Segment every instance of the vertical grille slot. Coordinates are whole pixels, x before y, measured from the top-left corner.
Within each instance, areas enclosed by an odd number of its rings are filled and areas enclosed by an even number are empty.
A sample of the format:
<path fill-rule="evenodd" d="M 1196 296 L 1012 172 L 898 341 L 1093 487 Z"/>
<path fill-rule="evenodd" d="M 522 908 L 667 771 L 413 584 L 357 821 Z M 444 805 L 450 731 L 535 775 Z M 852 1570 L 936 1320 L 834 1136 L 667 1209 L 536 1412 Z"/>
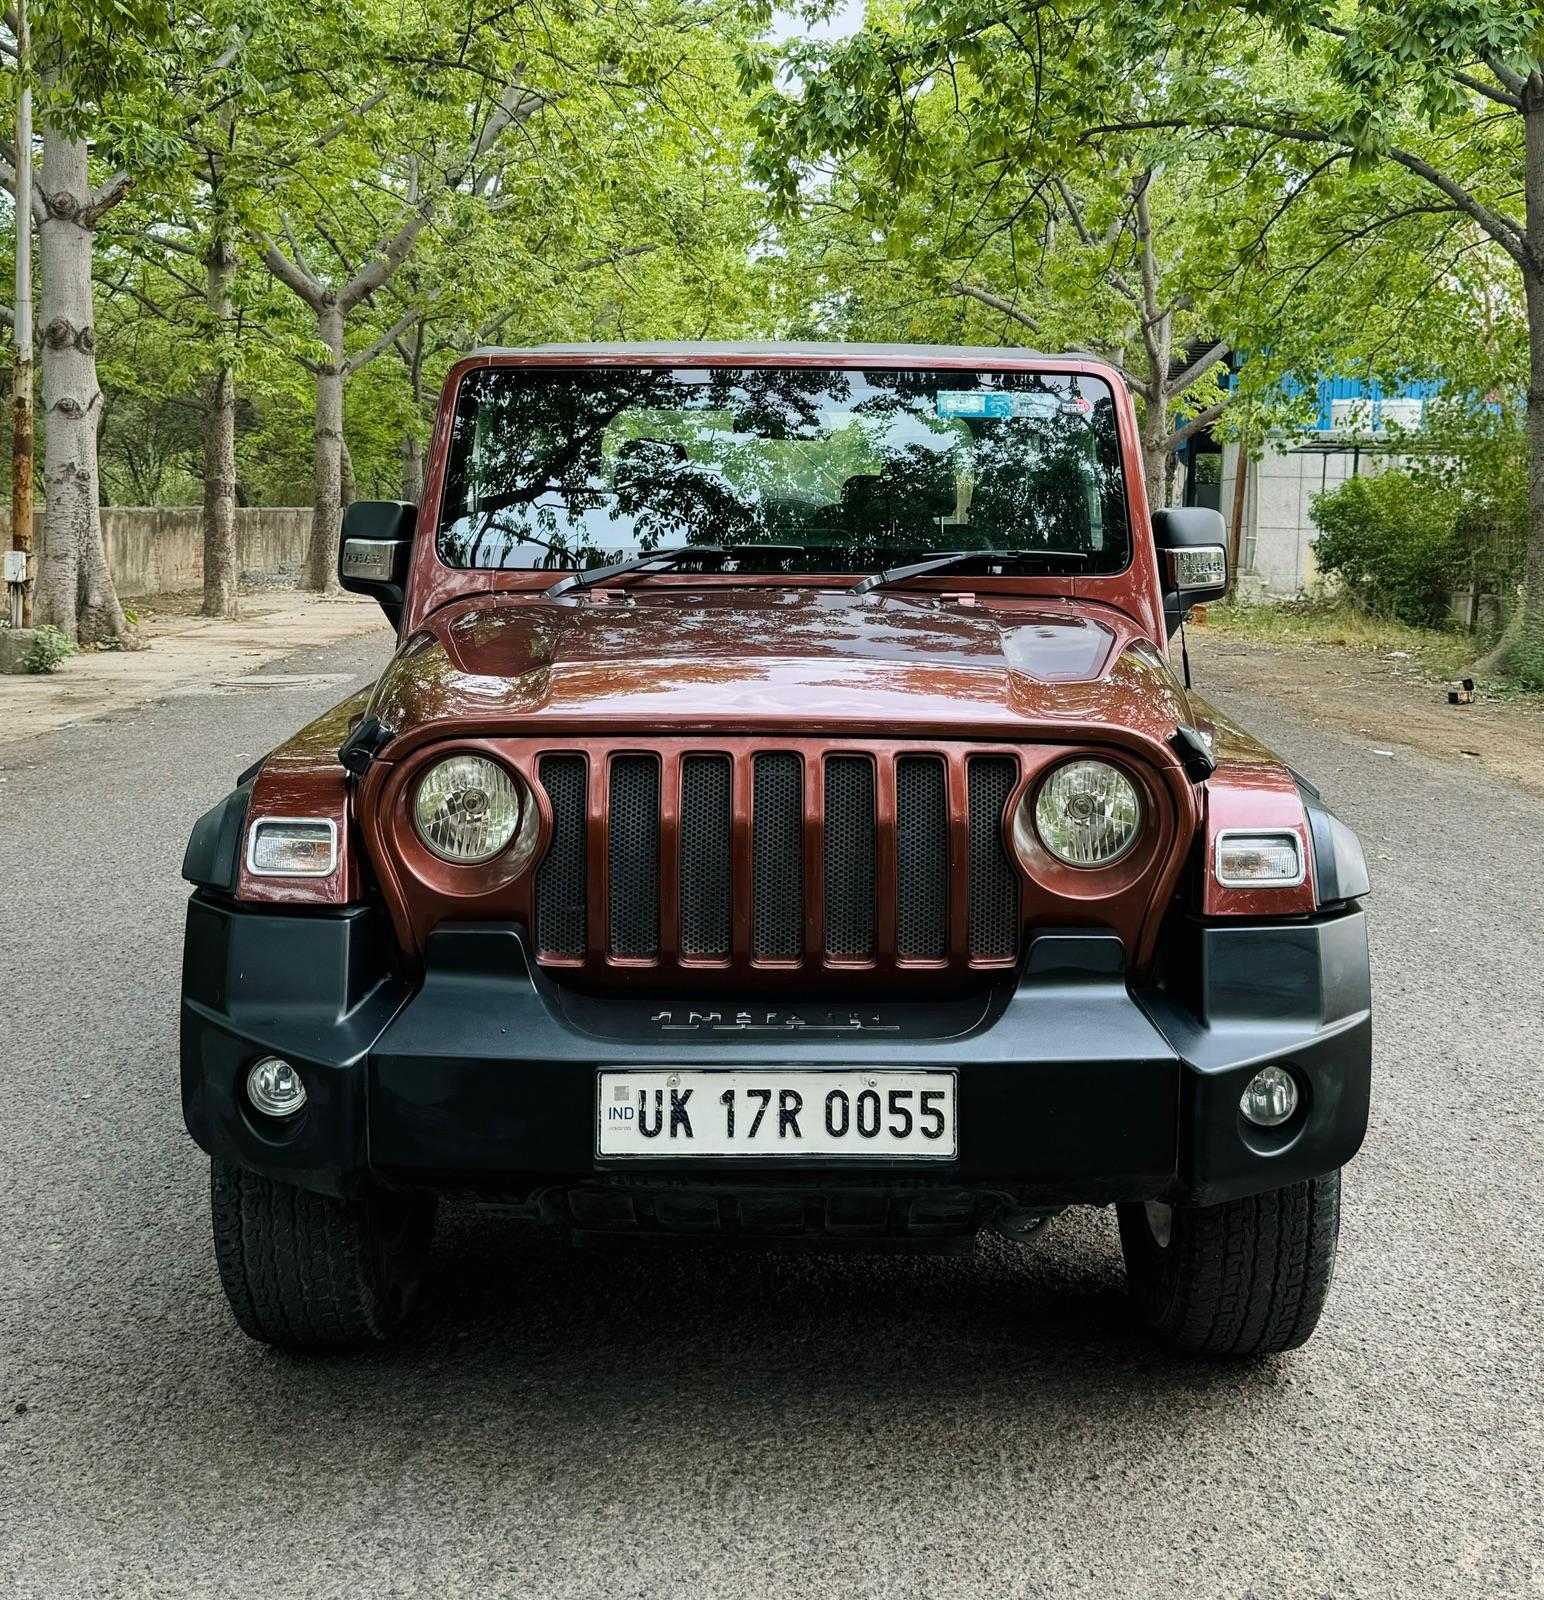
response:
<path fill-rule="evenodd" d="M 753 768 L 753 818 L 752 941 L 755 956 L 796 960 L 803 952 L 804 880 L 803 842 L 802 765 L 799 755 L 779 752 L 757 755 Z"/>
<path fill-rule="evenodd" d="M 977 757 L 968 762 L 970 858 L 968 919 L 968 946 L 972 958 L 1010 958 L 1017 949 L 1019 914 L 1019 880 L 1004 843 L 1002 825 L 1006 804 L 1017 776 L 1016 762 L 1007 757 Z"/>
<path fill-rule="evenodd" d="M 701 959 L 727 958 L 731 951 L 732 855 L 731 763 L 726 756 L 690 756 L 682 762 L 680 812 L 680 945 L 683 956 Z"/>
<path fill-rule="evenodd" d="M 553 834 L 536 874 L 536 938 L 540 951 L 570 957 L 586 955 L 587 925 L 586 839 L 587 829 L 587 762 L 579 753 L 542 756 L 537 775 L 548 797 L 553 817 Z"/>
<path fill-rule="evenodd" d="M 897 953 L 902 959 L 943 960 L 948 950 L 950 850 L 947 775 L 943 761 L 935 757 L 901 757 L 896 766 L 897 933 Z"/>
<path fill-rule="evenodd" d="M 636 957 L 657 955 L 659 947 L 659 886 L 660 771 L 657 757 L 631 754 L 614 757 L 610 769 L 607 881 L 610 948 L 614 955 Z"/>
<path fill-rule="evenodd" d="M 824 846 L 825 937 L 827 954 L 840 958 L 873 958 L 876 943 L 875 850 L 875 772 L 872 760 L 862 756 L 829 756 L 824 765 Z"/>

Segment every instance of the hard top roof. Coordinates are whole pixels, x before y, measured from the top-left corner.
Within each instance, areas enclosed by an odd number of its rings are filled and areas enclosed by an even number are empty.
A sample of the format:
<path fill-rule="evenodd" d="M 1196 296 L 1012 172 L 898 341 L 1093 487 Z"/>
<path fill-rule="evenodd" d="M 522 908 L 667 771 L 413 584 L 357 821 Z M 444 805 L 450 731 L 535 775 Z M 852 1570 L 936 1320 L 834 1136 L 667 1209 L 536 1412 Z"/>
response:
<path fill-rule="evenodd" d="M 862 363 L 867 360 L 889 364 L 912 362 L 924 366 L 936 361 L 975 362 L 988 366 L 1000 363 L 1047 362 L 1084 364 L 1095 359 L 1084 353 L 1057 355 L 1017 347 L 871 343 L 768 341 L 661 341 L 641 342 L 550 344 L 526 347 L 485 347 L 472 352 L 470 359 L 569 356 L 587 361 L 676 360 L 689 361 L 751 359 L 761 361 L 783 357 L 799 362 Z"/>

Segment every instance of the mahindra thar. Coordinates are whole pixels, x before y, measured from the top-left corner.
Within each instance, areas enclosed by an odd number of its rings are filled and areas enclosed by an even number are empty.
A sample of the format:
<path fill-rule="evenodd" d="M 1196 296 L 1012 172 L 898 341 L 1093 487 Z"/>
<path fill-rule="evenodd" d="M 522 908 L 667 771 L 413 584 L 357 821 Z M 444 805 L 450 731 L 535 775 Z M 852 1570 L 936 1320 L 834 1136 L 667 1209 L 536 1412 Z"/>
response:
<path fill-rule="evenodd" d="M 398 641 L 377 680 L 265 756 L 192 830 L 181 1023 L 181 1091 L 188 1130 L 211 1159 L 214 1254 L 236 1320 L 253 1338 L 305 1348 L 389 1337 L 413 1308 L 441 1195 L 488 1203 L 584 1243 L 659 1242 L 966 1250 L 983 1227 L 1024 1241 L 1067 1206 L 1114 1206 L 1136 1317 L 1177 1351 L 1248 1356 L 1300 1345 L 1321 1315 L 1336 1253 L 1341 1166 L 1359 1149 L 1369 1112 L 1370 1004 L 1363 851 L 1310 783 L 1191 690 L 1170 646 L 1190 606 L 1226 592 L 1226 537 L 1215 510 L 1148 507 L 1133 402 L 1117 372 L 1093 360 L 971 348 L 680 344 L 481 351 L 449 373 L 421 504 L 354 503 L 343 518 L 339 580 L 383 605 Z"/>

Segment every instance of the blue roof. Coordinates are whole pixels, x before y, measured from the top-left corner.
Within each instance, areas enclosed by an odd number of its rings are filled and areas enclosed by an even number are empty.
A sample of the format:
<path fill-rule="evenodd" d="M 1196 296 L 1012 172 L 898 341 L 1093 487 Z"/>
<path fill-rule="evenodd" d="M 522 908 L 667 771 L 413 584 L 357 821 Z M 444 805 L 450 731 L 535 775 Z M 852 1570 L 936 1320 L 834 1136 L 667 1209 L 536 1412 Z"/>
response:
<path fill-rule="evenodd" d="M 1406 380 L 1389 386 L 1378 381 L 1341 377 L 1319 379 L 1315 385 L 1317 409 L 1315 429 L 1323 434 L 1331 431 L 1333 401 L 1364 400 L 1372 402 L 1371 426 L 1377 429 L 1382 403 L 1385 399 L 1417 399 L 1423 402 L 1422 419 L 1424 423 L 1424 403 L 1441 393 L 1442 385 L 1439 380 Z M 1306 386 L 1289 377 L 1282 380 L 1281 388 L 1289 397 L 1302 393 Z"/>

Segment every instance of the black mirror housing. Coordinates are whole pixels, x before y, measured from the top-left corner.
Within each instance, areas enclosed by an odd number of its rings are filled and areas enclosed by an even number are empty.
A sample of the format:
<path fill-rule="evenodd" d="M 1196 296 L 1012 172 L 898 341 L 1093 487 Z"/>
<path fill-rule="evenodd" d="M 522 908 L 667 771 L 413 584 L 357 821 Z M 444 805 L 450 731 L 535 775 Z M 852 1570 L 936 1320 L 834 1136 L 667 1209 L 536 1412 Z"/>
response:
<path fill-rule="evenodd" d="M 1191 606 L 1225 598 L 1230 588 L 1227 553 L 1227 526 L 1220 512 L 1207 507 L 1171 507 L 1152 513 L 1153 535 L 1162 566 L 1165 621 L 1170 637 L 1176 632 Z"/>
<path fill-rule="evenodd" d="M 344 511 L 338 561 L 338 577 L 343 590 L 375 597 L 394 627 L 400 626 L 416 523 L 417 506 L 407 502 L 355 501 Z"/>

